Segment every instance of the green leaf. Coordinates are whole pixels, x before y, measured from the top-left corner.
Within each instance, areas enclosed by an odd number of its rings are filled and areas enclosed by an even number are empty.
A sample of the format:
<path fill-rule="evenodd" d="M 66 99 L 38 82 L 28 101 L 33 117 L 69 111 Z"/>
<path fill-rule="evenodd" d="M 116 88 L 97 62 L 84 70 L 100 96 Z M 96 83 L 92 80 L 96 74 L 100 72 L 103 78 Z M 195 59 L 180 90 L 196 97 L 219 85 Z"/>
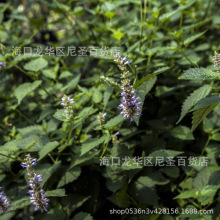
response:
<path fill-rule="evenodd" d="M 81 169 L 78 167 L 74 167 L 70 169 L 65 173 L 64 174 L 61 178 L 59 182 L 57 187 L 59 188 L 69 183 L 74 181 L 75 180 L 79 177 L 81 173 Z"/>
<path fill-rule="evenodd" d="M 31 134 L 38 135 L 42 135 L 44 134 L 43 129 L 41 125 L 32 125 L 34 126 L 29 126 L 22 128 L 18 129 L 18 131 L 22 137 L 26 136 L 30 136 Z"/>
<path fill-rule="evenodd" d="M 211 104 L 213 105 L 203 107 L 198 109 L 193 113 L 192 122 L 192 127 L 191 129 L 193 132 L 200 123 L 218 104 Z"/>
<path fill-rule="evenodd" d="M 184 126 L 177 126 L 179 127 L 175 127 L 171 132 L 172 135 L 177 138 L 183 140 L 194 140 L 194 139 L 193 135 L 191 131 L 188 127 Z"/>
<path fill-rule="evenodd" d="M 61 3 L 56 0 L 53 2 L 55 2 L 59 9 L 65 13 L 69 11 L 70 11 L 70 7 L 68 5 L 64 4 Z"/>
<path fill-rule="evenodd" d="M 53 141 L 55 142 L 50 142 L 45 145 L 39 152 L 39 160 L 40 160 L 45 157 L 45 156 L 56 148 L 59 144 L 57 141 Z"/>
<path fill-rule="evenodd" d="M 190 37 L 185 40 L 184 40 L 183 44 L 186 46 L 187 46 L 194 41 L 203 35 L 205 35 L 203 34 L 207 31 L 205 31 L 194 35 Z"/>
<path fill-rule="evenodd" d="M 72 162 L 70 166 L 70 170 L 72 167 L 78 166 L 77 165 L 85 163 L 91 161 L 96 157 L 98 157 L 98 152 L 90 152 L 84 155 L 79 157 L 78 155 L 74 157 L 73 156 Z"/>
<path fill-rule="evenodd" d="M 220 79 L 220 74 L 216 72 L 214 72 L 211 70 L 203 68 L 191 68 L 187 70 L 177 79 L 190 80 L 207 80 Z"/>
<path fill-rule="evenodd" d="M 86 153 L 92 149 L 99 145 L 108 139 L 108 136 L 106 135 L 104 136 L 103 136 L 100 138 L 96 138 L 89 140 L 83 144 L 82 143 L 81 150 L 81 154 L 80 156 L 84 155 Z"/>
<path fill-rule="evenodd" d="M 199 101 L 194 107 L 191 111 L 194 111 L 200 108 L 202 108 L 206 106 L 213 105 L 211 104 L 216 104 L 220 103 L 220 97 L 218 96 L 209 96 L 211 97 L 206 97 Z"/>
<path fill-rule="evenodd" d="M 173 199 L 184 199 L 193 198 L 197 198 L 199 202 L 200 202 L 202 206 L 208 205 L 210 201 L 211 202 L 215 195 L 217 191 L 220 187 L 220 185 L 216 186 L 217 185 L 209 185 L 205 186 L 200 189 L 194 189 L 185 191 L 181 193 Z"/>
<path fill-rule="evenodd" d="M 121 39 L 121 38 L 126 34 L 121 32 L 121 28 L 117 30 L 111 29 L 112 33 L 113 32 L 112 36 L 116 39 L 120 41 Z"/>
<path fill-rule="evenodd" d="M 53 117 L 61 121 L 66 121 L 67 118 L 66 117 L 65 109 L 57 109 L 56 113 L 53 115 Z"/>
<path fill-rule="evenodd" d="M 164 22 L 171 17 L 176 14 L 179 10 L 179 8 L 177 9 L 172 11 L 164 14 L 161 16 L 160 16 L 159 20 L 162 24 Z"/>
<path fill-rule="evenodd" d="M 55 189 L 57 190 L 46 191 L 46 196 L 49 197 L 62 197 L 66 196 L 65 191 L 65 189 Z"/>
<path fill-rule="evenodd" d="M 157 76 L 157 75 L 162 73 L 172 68 L 174 65 L 173 65 L 169 67 L 163 67 L 157 70 L 151 74 L 148 75 L 144 77 L 140 80 L 135 83 L 134 86 L 135 90 L 137 88 L 144 82 L 155 76 Z"/>
<path fill-rule="evenodd" d="M 208 205 L 213 199 L 217 191 L 220 187 L 220 185 L 216 186 L 217 185 L 208 185 L 206 186 L 205 186 L 199 191 L 198 200 L 201 204 L 203 206 Z"/>
<path fill-rule="evenodd" d="M 98 88 L 94 88 L 93 91 L 92 96 L 92 100 L 96 103 L 100 103 L 102 100 L 103 96 L 99 89 Z"/>
<path fill-rule="evenodd" d="M 47 181 L 52 175 L 60 166 L 61 165 L 61 161 L 60 161 L 56 162 L 56 163 L 52 165 L 47 163 L 37 165 L 39 166 L 37 167 L 36 168 L 36 172 L 41 175 L 42 175 L 43 183 L 42 185 L 44 185 Z"/>
<path fill-rule="evenodd" d="M 42 82 L 41 80 L 38 80 L 32 83 L 26 83 L 22 84 L 14 90 L 16 91 L 14 92 L 16 97 L 18 101 L 18 104 L 20 104 L 23 98 L 28 94 L 36 89 Z"/>
<path fill-rule="evenodd" d="M 23 208 L 29 205 L 30 205 L 30 198 L 28 197 L 24 197 L 24 198 L 14 201 L 11 203 L 9 208 L 8 211 L 11 211 Z"/>
<path fill-rule="evenodd" d="M 162 149 L 160 150 L 155 151 L 151 153 L 150 153 L 149 157 L 152 157 L 152 163 L 156 163 L 156 158 L 158 157 L 162 157 L 165 162 L 168 158 L 169 157 L 174 157 L 183 153 L 182 151 L 168 150 Z"/>
<path fill-rule="evenodd" d="M 148 177 L 149 176 L 142 176 L 137 179 L 137 182 L 143 185 L 143 186 L 150 187 L 154 187 L 156 185 L 166 185 L 169 181 L 169 180 L 164 178 L 163 175 L 159 174 L 160 173 L 153 173 L 156 174 L 156 175 Z"/>
<path fill-rule="evenodd" d="M 129 196 L 127 192 L 127 188 L 126 185 L 121 189 L 116 192 L 116 193 L 109 197 L 107 198 L 116 205 L 121 208 L 125 208 L 129 206 L 130 205 Z"/>
<path fill-rule="evenodd" d="M 198 190 L 197 189 L 193 189 L 191 190 L 187 190 L 181 193 L 173 199 L 185 199 L 193 197 L 197 197 L 195 196 L 198 195 Z"/>
<path fill-rule="evenodd" d="M 182 106 L 181 114 L 179 120 L 176 122 L 179 123 L 181 121 L 188 112 L 194 105 L 198 103 L 198 101 L 199 101 L 205 97 L 209 94 L 212 88 L 210 85 L 205 85 L 196 90 L 187 97 Z"/>
<path fill-rule="evenodd" d="M 178 12 L 182 11 L 186 9 L 192 5 L 197 1 L 195 0 L 191 0 L 186 2 L 188 3 L 186 4 L 181 6 L 175 10 L 173 10 L 170 12 L 166 13 L 161 16 L 160 15 L 159 21 L 162 23 L 166 21 L 168 19 L 174 15 Z"/>
<path fill-rule="evenodd" d="M 104 127 L 107 129 L 113 128 L 114 127 L 118 125 L 124 121 L 124 118 L 120 115 L 117 116 L 111 119 L 106 123 Z"/>
<path fill-rule="evenodd" d="M 48 65 L 48 61 L 41 57 L 39 58 L 38 58 L 29 62 L 28 63 L 24 65 L 24 69 L 27 70 L 35 72 L 39 72 L 38 71 L 43 69 L 44 68 Z"/>
<path fill-rule="evenodd" d="M 212 133 L 212 132 L 214 129 L 214 123 L 211 119 L 205 118 L 204 117 L 203 124 L 203 128 L 204 132 L 208 133 Z"/>
<path fill-rule="evenodd" d="M 105 109 L 111 96 L 113 92 L 114 88 L 107 88 L 105 92 L 104 93 L 104 109 Z"/>
<path fill-rule="evenodd" d="M 157 190 L 153 187 L 148 187 L 137 181 L 135 181 L 130 187 L 129 194 L 131 194 L 134 199 L 140 203 L 148 204 L 149 205 L 158 206 L 158 199 L 159 199 L 157 194 Z"/>
<path fill-rule="evenodd" d="M 57 64 L 54 68 L 44 69 L 42 72 L 45 77 L 52 79 L 56 79 L 57 73 L 57 69 L 58 71 L 59 67 Z"/>
<path fill-rule="evenodd" d="M 212 139 L 210 140 L 220 141 L 220 133 L 215 133 L 213 134 L 212 134 L 210 138 Z"/>
<path fill-rule="evenodd" d="M 78 84 L 81 76 L 81 74 L 76 74 L 73 79 L 69 81 L 67 85 L 62 88 L 61 87 L 61 91 L 66 93 L 67 94 L 71 92 L 71 91 L 75 89 L 75 88 Z"/>
<path fill-rule="evenodd" d="M 74 216 L 73 220 L 93 220 L 93 218 L 89 213 L 81 212 L 79 213 L 78 213 Z"/>
<path fill-rule="evenodd" d="M 140 98 L 141 105 L 140 106 L 141 112 L 142 110 L 145 99 L 145 97 L 147 94 L 153 87 L 156 82 L 157 78 L 156 76 L 153 77 L 143 83 L 138 87 L 136 92 L 136 96 Z M 136 116 L 135 115 L 134 120 L 138 127 L 139 123 L 140 116 Z"/>

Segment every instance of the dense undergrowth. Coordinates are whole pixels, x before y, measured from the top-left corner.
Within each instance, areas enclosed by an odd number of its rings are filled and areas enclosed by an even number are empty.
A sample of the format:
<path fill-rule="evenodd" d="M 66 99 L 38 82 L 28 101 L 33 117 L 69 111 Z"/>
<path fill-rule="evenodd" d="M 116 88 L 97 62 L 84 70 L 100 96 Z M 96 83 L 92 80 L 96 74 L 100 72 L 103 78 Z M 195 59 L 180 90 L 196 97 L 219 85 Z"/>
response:
<path fill-rule="evenodd" d="M 0 220 L 17 219 L 64 219 L 82 220 L 101 219 L 219 219 L 220 201 L 219 186 L 220 178 L 219 158 L 220 152 L 220 107 L 219 86 L 220 72 L 219 38 L 220 22 L 220 2 L 216 0 L 154 0 L 80 1 L 62 0 L 12 1 L 0 3 L 0 113 L 0 189 Z"/>

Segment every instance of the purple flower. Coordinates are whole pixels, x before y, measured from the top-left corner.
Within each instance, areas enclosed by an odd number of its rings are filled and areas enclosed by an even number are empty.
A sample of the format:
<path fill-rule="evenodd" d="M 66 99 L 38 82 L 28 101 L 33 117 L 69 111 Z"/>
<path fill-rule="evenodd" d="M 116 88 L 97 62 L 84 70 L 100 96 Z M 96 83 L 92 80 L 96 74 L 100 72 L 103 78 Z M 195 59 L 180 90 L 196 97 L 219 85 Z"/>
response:
<path fill-rule="evenodd" d="M 116 136 L 120 135 L 120 132 L 119 131 L 115 133 Z"/>
<path fill-rule="evenodd" d="M 74 100 L 69 97 L 65 95 L 64 95 L 61 100 L 62 100 L 61 106 L 63 106 L 65 110 L 66 117 L 68 121 L 72 118 L 72 114 L 73 112 L 71 104 L 74 104 L 75 103 Z"/>
<path fill-rule="evenodd" d="M 25 160 L 25 162 L 22 162 L 21 165 L 23 168 L 28 168 L 28 170 L 31 166 L 35 166 L 37 161 L 37 159 L 36 158 L 32 159 L 29 154 L 28 154 Z"/>
<path fill-rule="evenodd" d="M 0 64 L 0 70 L 7 65 L 6 64 L 6 63 L 1 61 Z"/>
<path fill-rule="evenodd" d="M 128 79 L 128 75 L 129 71 L 127 69 L 127 65 L 131 64 L 130 63 L 125 56 L 123 59 L 120 55 L 116 55 L 116 57 L 114 61 L 118 64 L 119 68 L 122 72 L 121 76 L 122 80 L 121 83 L 122 83 L 121 87 L 122 91 L 121 94 L 122 98 L 122 102 L 119 106 L 119 107 L 121 110 L 121 115 L 123 115 L 125 119 L 130 119 L 130 121 L 133 121 L 135 116 L 137 116 L 141 115 L 141 111 L 140 107 L 141 103 L 138 97 L 136 97 L 136 92 L 130 82 L 130 79 Z"/>
<path fill-rule="evenodd" d="M 32 166 L 36 165 L 37 159 L 32 159 L 30 155 L 31 154 L 27 154 L 25 160 L 25 162 L 21 163 L 21 165 L 22 167 L 27 169 L 27 171 L 29 182 L 28 182 L 31 189 L 27 192 L 30 194 L 30 198 L 31 204 L 33 204 L 35 207 L 35 211 L 39 210 L 47 212 L 48 210 L 48 205 L 49 201 L 46 197 L 45 193 L 42 188 L 40 183 L 43 181 L 41 175 L 37 175 L 33 169 L 32 170 Z"/>
<path fill-rule="evenodd" d="M 3 212 L 7 211 L 8 208 L 10 204 L 8 198 L 5 196 L 3 191 L 1 192 L 0 193 L 0 213 Z M 1 186 L 0 189 L 1 190 L 2 190 Z"/>

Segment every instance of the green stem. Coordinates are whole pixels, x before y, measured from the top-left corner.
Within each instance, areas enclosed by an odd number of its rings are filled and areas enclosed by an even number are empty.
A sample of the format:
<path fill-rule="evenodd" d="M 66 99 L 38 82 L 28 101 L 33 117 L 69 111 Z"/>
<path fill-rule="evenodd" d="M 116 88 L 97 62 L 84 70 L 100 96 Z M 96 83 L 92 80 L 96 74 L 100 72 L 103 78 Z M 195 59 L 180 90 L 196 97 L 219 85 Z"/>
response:
<path fill-rule="evenodd" d="M 48 155 L 50 157 L 54 164 L 57 162 L 53 159 L 53 158 L 49 152 Z"/>
<path fill-rule="evenodd" d="M 181 51 L 182 55 L 187 59 L 187 62 L 188 60 L 190 64 L 198 68 L 199 67 L 198 64 L 195 63 L 191 61 L 185 53 L 184 51 Z"/>
<path fill-rule="evenodd" d="M 70 128 L 67 139 L 65 146 L 59 153 L 55 161 L 56 163 L 58 161 L 61 155 L 61 153 L 68 145 L 72 134 L 73 128 L 73 124 L 71 121 Z"/>
<path fill-rule="evenodd" d="M 6 168 L 6 170 L 12 174 L 13 176 L 17 178 L 17 175 L 11 170 L 3 163 L 2 165 Z M 14 178 L 13 177 L 13 179 L 14 179 Z"/>
<path fill-rule="evenodd" d="M 109 142 L 107 142 L 100 157 L 104 157 L 103 156 L 105 153 L 107 149 Z"/>
<path fill-rule="evenodd" d="M 179 27 L 181 30 L 183 23 L 183 11 L 181 11 L 181 15 Z"/>

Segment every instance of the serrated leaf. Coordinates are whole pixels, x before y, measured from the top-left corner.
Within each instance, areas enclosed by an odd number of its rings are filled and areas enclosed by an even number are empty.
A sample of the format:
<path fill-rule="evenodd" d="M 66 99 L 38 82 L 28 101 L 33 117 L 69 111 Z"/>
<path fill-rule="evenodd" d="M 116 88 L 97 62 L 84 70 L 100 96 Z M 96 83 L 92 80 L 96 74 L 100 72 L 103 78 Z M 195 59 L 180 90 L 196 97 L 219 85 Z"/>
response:
<path fill-rule="evenodd" d="M 208 205 L 213 199 L 217 191 L 220 187 L 220 185 L 216 186 L 218 185 L 208 185 L 204 187 L 199 191 L 198 200 L 201 204 L 203 206 Z"/>
<path fill-rule="evenodd" d="M 39 152 L 39 160 L 40 160 L 45 157 L 45 156 L 56 148 L 59 144 L 57 141 L 53 141 L 55 142 L 50 142 L 45 145 Z"/>
<path fill-rule="evenodd" d="M 157 76 L 155 76 L 151 78 L 143 83 L 137 88 L 136 92 L 136 96 L 140 98 L 141 105 L 140 106 L 140 112 L 142 112 L 143 105 L 145 100 L 145 97 L 147 94 L 153 87 L 156 82 L 157 78 Z M 139 123 L 140 116 L 136 116 L 135 115 L 134 120 L 138 127 Z"/>
<path fill-rule="evenodd" d="M 203 68 L 191 68 L 187 70 L 177 79 L 190 80 L 209 80 L 220 79 L 220 74 L 216 72 L 214 72 L 211 70 Z"/>
<path fill-rule="evenodd" d="M 81 150 L 81 154 L 80 156 L 84 155 L 86 153 L 95 147 L 99 145 L 105 141 L 109 138 L 106 134 L 105 136 L 103 136 L 100 138 L 96 138 L 89 140 L 83 144 L 82 143 Z"/>
<path fill-rule="evenodd" d="M 32 126 L 28 126 L 23 128 L 19 128 L 18 131 L 22 137 L 26 136 L 30 136 L 31 134 L 40 135 L 44 134 L 43 129 L 41 125 L 34 125 Z"/>
<path fill-rule="evenodd" d="M 73 166 L 74 167 L 80 164 L 85 163 L 92 160 L 96 157 L 98 157 L 98 152 L 90 152 L 80 157 L 78 155 L 74 157 L 73 158 L 72 162 L 69 168 L 70 170 Z"/>
<path fill-rule="evenodd" d="M 53 115 L 53 117 L 61 121 L 66 121 L 66 114 L 64 109 L 57 109 L 56 113 Z"/>
<path fill-rule="evenodd" d="M 185 40 L 184 40 L 183 44 L 186 46 L 187 46 L 194 41 L 203 35 L 205 35 L 203 34 L 207 31 L 205 31 L 194 35 L 190 37 Z"/>
<path fill-rule="evenodd" d="M 65 191 L 65 189 L 55 189 L 57 190 L 46 191 L 46 196 L 49 197 L 62 197 L 66 196 Z"/>
<path fill-rule="evenodd" d="M 44 68 L 48 65 L 48 61 L 41 57 L 39 58 L 38 58 L 29 62 L 28 63 L 24 65 L 24 69 L 27 70 L 35 72 L 39 72 L 38 71 L 43 69 Z"/>
<path fill-rule="evenodd" d="M 53 165 L 46 163 L 38 165 L 39 166 L 35 168 L 37 169 L 35 169 L 37 173 L 39 173 L 42 177 L 43 181 L 42 184 L 43 186 L 52 175 L 59 167 L 61 165 L 61 161 L 59 161 L 54 164 Z"/>
<path fill-rule="evenodd" d="M 11 211 L 23 208 L 29 205 L 30 205 L 30 198 L 28 197 L 24 197 L 24 198 L 14 201 L 11 203 L 9 208 L 8 211 Z"/>
<path fill-rule="evenodd" d="M 120 115 L 117 116 L 113 118 L 108 121 L 107 122 L 104 126 L 106 129 L 112 128 L 116 126 L 124 121 L 124 118 Z"/>
<path fill-rule="evenodd" d="M 14 90 L 16 91 L 14 92 L 16 97 L 18 101 L 18 104 L 20 104 L 23 98 L 28 94 L 36 89 L 42 82 L 41 80 L 38 80 L 32 83 L 26 83 L 22 84 Z"/>
<path fill-rule="evenodd" d="M 197 109 L 193 114 L 192 121 L 192 127 L 191 129 L 193 132 L 200 123 L 218 104 L 214 103 L 216 104 L 209 105 L 211 106 L 206 106 L 202 108 Z"/>
<path fill-rule="evenodd" d="M 199 101 L 205 97 L 209 94 L 212 88 L 210 85 L 205 85 L 196 90 L 187 97 L 182 106 L 181 114 L 179 120 L 176 122 L 178 123 L 180 122 L 193 106 L 197 104 L 198 102 Z"/>
<path fill-rule="evenodd" d="M 66 171 L 62 177 L 61 178 L 59 182 L 57 187 L 59 188 L 69 183 L 74 181 L 75 180 L 79 177 L 81 173 L 81 169 L 78 167 L 74 167 Z"/>
<path fill-rule="evenodd" d="M 8 151 L 12 153 L 14 152 L 18 149 L 16 141 L 10 141 L 6 143 L 2 146 L 0 146 L 0 150 L 3 151 Z"/>
<path fill-rule="evenodd" d="M 151 74 L 148 75 L 144 77 L 140 80 L 135 83 L 134 86 L 135 90 L 137 88 L 144 82 L 155 76 L 157 76 L 157 75 L 162 73 L 172 68 L 174 65 L 173 65 L 169 67 L 163 67 L 157 70 Z"/>
<path fill-rule="evenodd" d="M 196 189 L 191 189 L 193 190 L 188 190 L 181 193 L 173 199 L 185 199 L 193 197 L 196 197 L 196 192 L 198 195 L 198 190 Z"/>
<path fill-rule="evenodd" d="M 199 101 L 194 107 L 191 111 L 194 111 L 200 108 L 204 108 L 203 107 L 211 105 L 216 103 L 216 104 L 220 103 L 220 97 L 218 96 L 209 96 L 211 97 L 206 97 Z"/>
<path fill-rule="evenodd" d="M 194 189 L 185 191 L 181 193 L 173 199 L 184 199 L 193 198 L 197 198 L 198 200 L 201 204 L 203 206 L 207 205 L 212 200 L 220 186 L 212 185 L 209 185 L 205 186 L 200 189 Z"/>

